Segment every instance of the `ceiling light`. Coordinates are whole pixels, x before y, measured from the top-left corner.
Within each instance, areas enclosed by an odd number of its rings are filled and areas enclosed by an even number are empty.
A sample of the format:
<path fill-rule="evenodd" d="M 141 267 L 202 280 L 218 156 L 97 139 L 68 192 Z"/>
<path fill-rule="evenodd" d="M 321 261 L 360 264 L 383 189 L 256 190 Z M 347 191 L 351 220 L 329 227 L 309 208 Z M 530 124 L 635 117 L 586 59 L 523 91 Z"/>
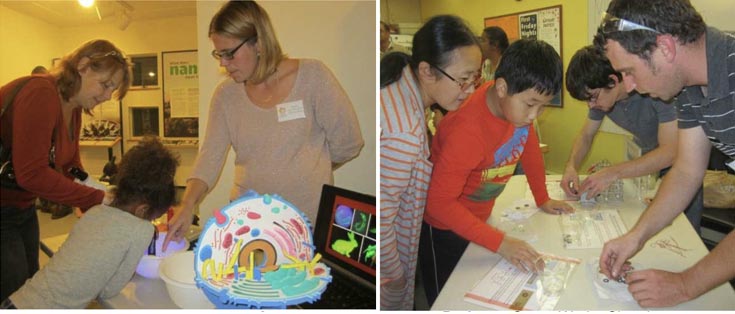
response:
<path fill-rule="evenodd" d="M 92 0 L 78 0 L 78 3 L 83 7 L 87 8 L 91 7 L 94 3 L 96 1 Z"/>

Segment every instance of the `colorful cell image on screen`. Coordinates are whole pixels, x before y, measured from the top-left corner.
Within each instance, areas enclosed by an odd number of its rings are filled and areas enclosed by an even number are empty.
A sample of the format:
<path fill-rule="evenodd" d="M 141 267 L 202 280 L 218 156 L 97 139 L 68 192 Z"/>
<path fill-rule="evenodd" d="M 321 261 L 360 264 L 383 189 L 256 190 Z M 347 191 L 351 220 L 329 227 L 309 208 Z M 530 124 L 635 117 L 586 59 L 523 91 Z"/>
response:
<path fill-rule="evenodd" d="M 343 256 L 348 258 L 350 263 L 358 263 L 373 269 L 376 267 L 376 220 L 373 214 L 354 208 L 344 204 L 337 204 L 334 212 L 333 223 L 331 227 L 329 246 L 332 250 Z"/>

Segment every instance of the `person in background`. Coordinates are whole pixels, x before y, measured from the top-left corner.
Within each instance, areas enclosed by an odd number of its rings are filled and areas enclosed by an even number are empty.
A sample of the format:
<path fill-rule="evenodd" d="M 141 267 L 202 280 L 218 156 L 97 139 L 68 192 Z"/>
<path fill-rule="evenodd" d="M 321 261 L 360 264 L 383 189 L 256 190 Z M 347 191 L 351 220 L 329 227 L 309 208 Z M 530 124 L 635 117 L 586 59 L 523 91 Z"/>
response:
<path fill-rule="evenodd" d="M 38 272 L 4 302 L 6 309 L 9 305 L 22 309 L 41 309 L 84 308 L 94 299 L 106 299 L 116 296 L 131 279 L 154 234 L 154 227 L 151 221 L 164 214 L 175 201 L 174 174 L 179 163 L 178 157 L 168 150 L 155 137 L 148 137 L 127 151 L 122 158 L 119 174 L 112 189 L 115 199 L 110 205 L 95 205 L 74 226 L 67 239 L 45 267 Z"/>
<path fill-rule="evenodd" d="M 282 51 L 267 12 L 254 1 L 231 1 L 224 4 L 211 20 L 208 33 L 215 47 L 211 54 L 227 71 L 232 79 L 220 83 L 212 97 L 206 133 L 191 174 L 187 181 L 181 204 L 175 208 L 175 214 L 169 222 L 169 229 L 163 247 L 164 251 L 170 239 L 181 240 L 190 227 L 194 208 L 214 186 L 218 178 L 231 145 L 236 153 L 234 185 L 230 193 L 230 200 L 234 200 L 252 189 L 260 193 L 278 194 L 304 212 L 311 221 L 315 221 L 323 184 L 333 184 L 333 169 L 357 156 L 364 144 L 356 114 L 346 93 L 327 66 L 319 60 L 287 58 Z"/>
<path fill-rule="evenodd" d="M 495 80 L 486 82 L 466 100 L 461 109 L 446 116 L 432 143 L 431 160 L 434 164 L 428 192 L 426 211 L 422 225 L 419 256 L 428 300 L 433 303 L 470 242 L 497 253 L 521 270 L 537 272 L 542 270 L 544 265 L 540 255 L 525 241 L 511 237 L 486 223 L 492 212 L 495 200 L 501 193 L 519 163 L 523 164 L 536 205 L 545 212 L 553 214 L 572 212 L 573 208 L 567 203 L 549 198 L 545 183 L 546 179 L 542 156 L 532 122 L 560 90 L 562 82 L 562 61 L 552 46 L 542 41 L 522 39 L 509 46 L 499 64 Z"/>
<path fill-rule="evenodd" d="M 380 55 L 381 59 L 386 55 L 392 52 L 400 52 L 411 55 L 411 49 L 395 43 L 393 43 L 390 37 L 390 27 L 386 22 L 380 21 Z"/>
<path fill-rule="evenodd" d="M 441 15 L 433 17 L 418 30 L 413 39 L 412 57 L 401 53 L 393 53 L 380 61 L 380 127 L 380 196 L 381 310 L 412 310 L 414 306 L 414 289 L 420 227 L 423 215 L 429 178 L 432 166 L 428 160 L 429 154 L 424 110 L 435 103 L 450 111 L 456 110 L 474 89 L 479 76 L 481 52 L 475 37 L 465 22 L 455 16 Z"/>
<path fill-rule="evenodd" d="M 34 68 L 31 73 L 32 74 L 48 74 L 48 70 L 43 66 L 39 65 L 35 67 Z"/>
<path fill-rule="evenodd" d="M 480 37 L 482 41 L 480 41 L 483 54 L 483 58 L 482 77 L 484 82 L 486 82 L 494 79 L 494 73 L 504 52 L 509 47 L 509 41 L 505 31 L 501 28 L 496 26 L 492 26 L 484 29 Z"/>
<path fill-rule="evenodd" d="M 604 50 L 614 69 L 622 73 L 624 85 L 628 91 L 634 90 L 666 101 L 673 100 L 677 110 L 678 122 L 678 149 L 672 168 L 664 178 L 655 198 L 633 227 L 625 234 L 606 243 L 601 253 L 599 266 L 602 272 L 610 278 L 625 276 L 631 294 L 641 307 L 669 307 L 695 298 L 735 277 L 735 231 L 728 233 L 711 252 L 691 267 L 680 271 L 669 271 L 650 269 L 623 273 L 623 264 L 636 254 L 650 238 L 670 224 L 675 217 L 684 210 L 701 185 L 713 146 L 728 156 L 730 168 L 735 167 L 735 76 L 735 37 L 708 26 L 688 0 L 612 0 L 594 39 L 595 46 Z"/>
<path fill-rule="evenodd" d="M 81 115 L 83 111 L 89 113 L 97 105 L 110 99 L 115 92 L 118 99 L 124 98 L 130 85 L 130 66 L 122 52 L 109 41 L 97 39 L 87 42 L 62 59 L 60 65 L 49 75 L 35 75 L 16 79 L 0 88 L 0 103 L 4 103 L 17 89 L 14 99 L 0 121 L 0 129 L 3 147 L 12 149 L 12 162 L 19 189 L 2 188 L 0 195 L 0 299 L 4 300 L 39 269 L 38 255 L 40 240 L 39 226 L 34 203 L 38 197 L 54 202 L 79 207 L 84 211 L 99 203 L 109 203 L 110 199 L 104 191 L 75 182 L 71 172 L 73 168 L 82 169 L 78 148 L 81 129 Z"/>
<path fill-rule="evenodd" d="M 569 195 L 579 197 L 586 192 L 586 198 L 592 198 L 606 189 L 615 181 L 619 179 L 637 177 L 660 172 L 664 174 L 668 171 L 676 155 L 677 141 L 676 112 L 674 107 L 659 100 L 628 92 L 622 81 L 622 75 L 613 69 L 603 52 L 591 45 L 577 51 L 570 61 L 566 75 L 566 87 L 572 97 L 579 100 L 586 101 L 589 107 L 588 117 L 574 142 L 561 182 L 561 188 Z M 607 167 L 590 175 L 579 185 L 578 170 L 588 152 L 605 116 L 619 126 L 632 134 L 636 143 L 641 149 L 642 155 L 638 158 Z M 687 217 L 698 233 L 704 204 L 701 186 L 696 196 L 685 211 Z"/>

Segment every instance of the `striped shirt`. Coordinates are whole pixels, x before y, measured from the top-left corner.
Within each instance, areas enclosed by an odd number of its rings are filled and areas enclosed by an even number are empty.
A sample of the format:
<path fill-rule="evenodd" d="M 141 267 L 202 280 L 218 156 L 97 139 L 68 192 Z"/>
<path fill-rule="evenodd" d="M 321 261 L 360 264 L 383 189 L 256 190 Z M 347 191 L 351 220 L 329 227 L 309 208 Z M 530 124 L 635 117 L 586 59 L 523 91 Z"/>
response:
<path fill-rule="evenodd" d="M 432 166 L 428 159 L 429 154 L 423 103 L 418 86 L 410 67 L 406 66 L 402 73 L 402 77 L 396 82 L 380 90 L 381 113 L 380 160 L 380 237 L 381 310 L 413 310 L 414 284 L 420 231 Z M 397 280 L 405 281 L 403 288 L 388 287 L 383 284 Z"/>
<path fill-rule="evenodd" d="M 679 128 L 689 128 L 701 126 L 712 145 L 731 158 L 735 158 L 735 37 L 710 27 L 706 34 L 706 48 L 708 83 L 706 96 L 700 86 L 688 86 L 679 95 L 676 100 Z"/>

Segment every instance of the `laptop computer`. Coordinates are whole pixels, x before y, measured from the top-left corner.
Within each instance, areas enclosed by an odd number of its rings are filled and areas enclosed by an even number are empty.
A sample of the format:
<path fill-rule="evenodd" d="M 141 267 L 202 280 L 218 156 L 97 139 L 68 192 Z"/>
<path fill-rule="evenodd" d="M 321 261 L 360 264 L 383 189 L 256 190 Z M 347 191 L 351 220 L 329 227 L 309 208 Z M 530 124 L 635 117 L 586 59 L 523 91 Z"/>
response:
<path fill-rule="evenodd" d="M 317 302 L 300 304 L 300 308 L 311 309 L 376 309 L 377 224 L 376 205 L 375 196 L 363 194 L 329 185 L 324 185 L 322 191 L 318 214 L 313 235 L 317 253 L 322 255 L 321 261 L 331 268 L 332 281 Z"/>

